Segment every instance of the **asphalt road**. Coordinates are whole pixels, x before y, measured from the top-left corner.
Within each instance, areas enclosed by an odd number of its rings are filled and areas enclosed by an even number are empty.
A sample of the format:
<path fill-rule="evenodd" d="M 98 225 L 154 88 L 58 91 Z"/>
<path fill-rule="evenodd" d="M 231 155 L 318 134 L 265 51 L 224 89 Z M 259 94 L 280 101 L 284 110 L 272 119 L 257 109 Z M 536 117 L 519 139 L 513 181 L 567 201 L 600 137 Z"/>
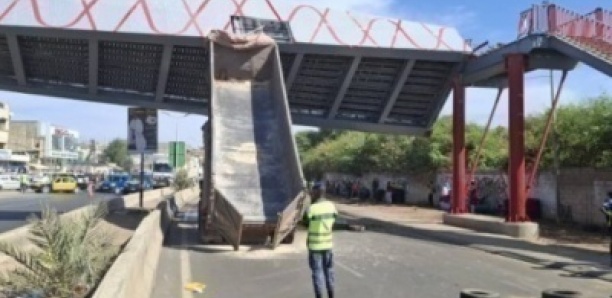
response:
<path fill-rule="evenodd" d="M 429 297 L 434 298 L 458 297 L 461 290 L 467 288 L 480 288 L 498 292 L 504 297 L 538 297 L 542 290 L 549 288 L 566 288 L 580 290 L 588 297 L 609 297 L 612 292 L 612 284 L 595 279 L 573 277 L 556 270 L 544 270 L 524 262 L 482 252 L 468 247 L 446 242 L 422 233 L 388 233 L 381 229 L 374 231 L 359 232 L 339 231 L 335 233 L 335 253 L 336 289 L 338 297 L 381 298 Z M 161 256 L 152 298 L 181 297 L 237 298 L 241 297 L 292 298 L 313 297 L 310 274 L 306 260 L 307 255 L 304 246 L 304 234 L 299 234 L 294 245 L 281 247 L 278 252 L 254 248 L 234 253 L 224 246 L 202 245 L 197 242 L 197 231 L 193 225 L 182 223 L 173 228 Z M 190 282 L 199 282 L 207 285 L 203 293 L 192 293 L 182 289 Z"/>
<path fill-rule="evenodd" d="M 40 214 L 41 208 L 47 204 L 52 208 L 61 213 L 67 212 L 89 204 L 91 201 L 86 192 L 81 192 L 77 194 L 64 194 L 60 193 L 46 194 L 41 194 L 30 192 L 23 194 L 17 191 L 0 191 L 0 233 L 22 226 L 27 224 L 27 218 L 32 214 Z M 94 200 L 106 200 L 115 196 L 111 194 L 103 194 L 97 193 Z"/>

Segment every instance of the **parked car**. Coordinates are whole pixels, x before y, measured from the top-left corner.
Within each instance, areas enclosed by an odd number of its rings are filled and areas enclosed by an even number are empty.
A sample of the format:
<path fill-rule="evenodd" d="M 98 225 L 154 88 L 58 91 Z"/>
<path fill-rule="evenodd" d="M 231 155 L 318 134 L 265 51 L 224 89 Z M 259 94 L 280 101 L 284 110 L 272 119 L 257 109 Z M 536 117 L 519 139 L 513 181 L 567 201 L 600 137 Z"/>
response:
<path fill-rule="evenodd" d="M 54 192 L 67 192 L 78 193 L 79 189 L 77 181 L 74 177 L 70 176 L 57 176 L 52 183 L 51 190 Z"/>
<path fill-rule="evenodd" d="M 123 190 L 123 193 L 126 194 L 132 193 L 141 191 L 140 190 L 140 174 L 136 174 L 131 176 L 127 184 Z M 143 186 L 143 190 L 148 190 L 153 189 L 154 185 L 154 182 L 151 175 L 144 175 Z"/>
<path fill-rule="evenodd" d="M 121 194 L 126 186 L 130 176 L 126 174 L 112 174 L 104 181 L 102 183 L 98 189 L 98 191 L 103 192 L 112 192 L 117 194 Z"/>
<path fill-rule="evenodd" d="M 0 175 L 0 190 L 19 190 L 21 185 L 20 181 L 18 176 L 3 174 L 4 175 Z"/>

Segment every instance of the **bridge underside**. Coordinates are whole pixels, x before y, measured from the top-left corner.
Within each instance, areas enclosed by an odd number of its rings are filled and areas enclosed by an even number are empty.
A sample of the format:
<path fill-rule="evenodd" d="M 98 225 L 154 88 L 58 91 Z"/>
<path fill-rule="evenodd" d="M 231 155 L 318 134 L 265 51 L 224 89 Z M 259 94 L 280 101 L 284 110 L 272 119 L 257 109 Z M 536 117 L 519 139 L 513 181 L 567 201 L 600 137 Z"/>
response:
<path fill-rule="evenodd" d="M 210 56 L 206 41 L 196 37 L 154 35 L 6 26 L 0 26 L 0 89 L 119 105 L 152 107 L 160 109 L 207 115 L 210 95 L 209 61 Z M 297 43 L 280 43 L 279 47 L 293 122 L 299 125 L 378 132 L 410 134 L 425 134 L 436 119 L 451 90 L 451 79 L 465 59 L 465 54 L 460 52 L 337 46 Z"/>

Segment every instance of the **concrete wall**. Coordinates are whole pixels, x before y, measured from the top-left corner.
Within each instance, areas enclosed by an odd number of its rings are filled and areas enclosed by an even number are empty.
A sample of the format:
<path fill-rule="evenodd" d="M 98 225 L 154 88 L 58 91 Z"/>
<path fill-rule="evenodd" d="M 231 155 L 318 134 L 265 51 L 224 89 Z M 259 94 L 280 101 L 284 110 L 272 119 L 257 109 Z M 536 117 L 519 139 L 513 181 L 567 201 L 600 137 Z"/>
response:
<path fill-rule="evenodd" d="M 603 216 L 599 209 L 607 195 L 607 192 L 612 191 L 612 169 L 600 169 L 576 168 L 574 169 L 563 169 L 560 173 L 559 179 L 560 191 L 560 202 L 563 219 L 585 225 L 593 225 L 602 226 L 606 224 Z"/>
<path fill-rule="evenodd" d="M 508 182 L 507 174 L 500 171 L 483 171 L 476 173 L 474 179 L 479 188 L 480 195 L 487 198 L 487 204 L 494 206 L 503 206 L 503 202 L 508 198 L 507 186 Z M 531 192 L 529 198 L 538 198 L 542 206 L 543 218 L 552 219 L 556 218 L 556 179 L 553 173 L 544 171 L 539 173 L 537 178 L 534 180 L 534 184 Z M 436 180 L 437 191 L 434 200 L 436 204 L 439 202 L 439 197 L 441 186 L 448 182 L 452 186 L 452 173 L 438 173 Z"/>

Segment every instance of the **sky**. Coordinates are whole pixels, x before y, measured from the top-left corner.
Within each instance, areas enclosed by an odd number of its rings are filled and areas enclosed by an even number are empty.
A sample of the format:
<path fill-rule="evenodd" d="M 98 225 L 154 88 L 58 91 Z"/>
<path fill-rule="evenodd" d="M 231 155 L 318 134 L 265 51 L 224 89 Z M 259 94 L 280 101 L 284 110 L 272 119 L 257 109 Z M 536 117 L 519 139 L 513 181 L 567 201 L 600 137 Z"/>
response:
<path fill-rule="evenodd" d="M 452 0 L 309 0 L 284 0 L 291 2 L 308 3 L 316 6 L 351 11 L 363 14 L 398 18 L 455 27 L 465 39 L 473 39 L 473 45 L 488 41 L 492 44 L 512 41 L 516 38 L 519 13 L 537 2 L 528 0 L 498 1 Z M 102 141 L 126 137 L 127 107 L 90 103 L 81 101 L 53 98 L 0 91 L 0 101 L 7 103 L 10 107 L 15 120 L 38 120 L 80 131 L 82 140 L 96 139 Z M 579 64 L 575 71 L 570 72 L 561 96 L 561 104 L 577 103 L 605 92 L 612 93 L 610 79 L 585 65 Z M 178 113 L 160 112 L 159 129 L 159 141 L 182 140 L 193 146 L 202 146 L 200 126 L 206 121 L 204 117 Z M 550 106 L 551 96 L 549 71 L 539 71 L 526 74 L 526 99 L 525 108 L 527 114 L 539 113 Z M 468 122 L 486 123 L 497 91 L 493 89 L 468 88 L 467 93 L 467 103 L 466 110 Z M 556 4 L 578 12 L 586 13 L 606 4 L 604 0 L 556 0 Z M 494 125 L 506 125 L 508 120 L 507 115 L 507 95 L 505 92 L 493 121 Z M 451 101 L 447 100 L 441 115 L 451 114 Z M 313 128 L 295 127 L 294 132 Z M 561 73 L 554 73 L 555 81 L 559 79 Z"/>

